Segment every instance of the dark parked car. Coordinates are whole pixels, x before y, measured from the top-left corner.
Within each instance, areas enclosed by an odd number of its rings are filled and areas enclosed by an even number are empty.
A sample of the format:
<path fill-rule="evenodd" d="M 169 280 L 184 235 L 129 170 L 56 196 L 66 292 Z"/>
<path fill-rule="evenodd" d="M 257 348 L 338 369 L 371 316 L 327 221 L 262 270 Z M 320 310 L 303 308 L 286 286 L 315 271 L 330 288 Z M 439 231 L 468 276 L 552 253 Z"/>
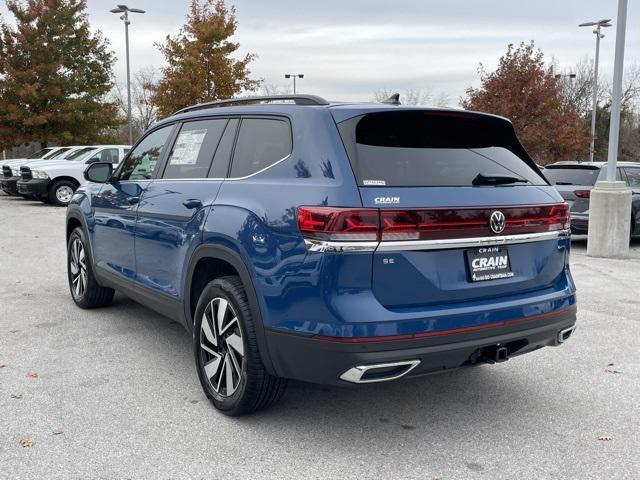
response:
<path fill-rule="evenodd" d="M 84 172 L 88 182 L 77 190 L 67 210 L 68 278 L 72 299 L 83 309 L 108 305 L 117 290 L 182 323 L 193 335 L 195 362 L 203 390 L 216 407 L 228 415 L 238 415 L 267 407 L 280 397 L 288 379 L 343 385 L 379 382 L 500 361 L 567 341 L 576 326 L 576 294 L 568 263 L 570 241 L 568 205 L 542 175 L 516 137 L 511 123 L 503 118 L 473 112 L 376 104 L 337 104 L 312 96 L 300 95 L 214 102 L 186 108 L 152 126 L 113 173 L 111 163 L 94 163 Z"/>
<path fill-rule="evenodd" d="M 605 179 L 607 163 L 603 162 L 588 162 L 564 161 L 547 165 L 544 174 L 547 178 L 557 189 L 565 200 L 569 203 L 571 210 L 571 229 L 574 234 L 588 234 L 588 228 L 590 193 L 597 181 Z M 640 234 L 640 163 L 630 162 L 617 162 L 616 180 L 626 181 L 633 192 L 630 236 Z"/>

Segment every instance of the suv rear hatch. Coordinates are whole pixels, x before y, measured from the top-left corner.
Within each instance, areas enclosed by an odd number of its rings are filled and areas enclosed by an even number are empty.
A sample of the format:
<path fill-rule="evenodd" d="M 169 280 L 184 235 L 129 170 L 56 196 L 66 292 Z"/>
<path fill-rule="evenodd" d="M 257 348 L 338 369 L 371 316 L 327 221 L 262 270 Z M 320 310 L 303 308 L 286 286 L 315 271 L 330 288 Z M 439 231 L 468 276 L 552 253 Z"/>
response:
<path fill-rule="evenodd" d="M 476 302 L 534 291 L 557 291 L 559 283 L 566 282 L 565 268 L 566 250 L 558 248 L 558 236 L 565 235 L 568 224 L 567 206 L 544 178 L 517 139 L 510 123 L 502 118 L 469 112 L 408 109 L 367 113 L 339 122 L 338 126 L 359 186 L 363 207 L 379 210 L 379 244 L 373 254 L 372 287 L 375 297 L 389 309 L 442 305 L 451 308 L 455 302 Z"/>
<path fill-rule="evenodd" d="M 598 165 L 586 163 L 577 163 L 575 164 L 551 165 L 545 169 L 545 175 L 549 182 L 554 185 L 563 198 L 568 202 L 572 213 L 581 214 L 588 214 L 590 194 L 596 183 L 605 170 Z M 618 181 L 620 177 L 618 173 Z"/>

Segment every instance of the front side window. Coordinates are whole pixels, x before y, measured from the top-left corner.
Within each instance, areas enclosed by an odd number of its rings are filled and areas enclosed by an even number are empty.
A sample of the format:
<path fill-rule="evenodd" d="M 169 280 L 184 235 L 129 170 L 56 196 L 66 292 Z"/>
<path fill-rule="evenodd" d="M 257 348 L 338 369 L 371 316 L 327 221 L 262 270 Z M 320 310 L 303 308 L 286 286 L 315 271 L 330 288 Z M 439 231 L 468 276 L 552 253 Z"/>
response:
<path fill-rule="evenodd" d="M 146 136 L 132 151 L 125 161 L 119 176 L 120 180 L 143 180 L 152 178 L 154 171 L 161 156 L 165 145 L 173 129 L 173 124 L 154 131 Z"/>
<path fill-rule="evenodd" d="M 289 155 L 292 149 L 292 144 L 290 124 L 284 120 L 269 118 L 249 118 L 242 120 L 234 154 L 231 172 L 231 177 L 243 177 L 253 174 L 270 166 Z"/>
<path fill-rule="evenodd" d="M 213 119 L 207 120 L 188 122 L 182 126 L 173 146 L 162 178 L 169 179 L 192 178 L 206 178 L 212 163 L 214 154 L 227 123 L 227 119 Z"/>
<path fill-rule="evenodd" d="M 95 155 L 91 156 L 90 160 L 94 161 L 111 163 L 116 164 L 119 162 L 119 153 L 118 148 L 109 148 L 98 151 Z"/>

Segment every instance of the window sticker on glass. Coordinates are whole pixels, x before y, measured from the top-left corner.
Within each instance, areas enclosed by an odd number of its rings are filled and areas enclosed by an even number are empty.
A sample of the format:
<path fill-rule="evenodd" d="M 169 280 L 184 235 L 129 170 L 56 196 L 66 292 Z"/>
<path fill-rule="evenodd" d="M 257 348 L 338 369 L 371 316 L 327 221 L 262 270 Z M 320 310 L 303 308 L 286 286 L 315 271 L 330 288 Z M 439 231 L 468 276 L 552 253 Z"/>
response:
<path fill-rule="evenodd" d="M 386 186 L 386 181 L 384 180 L 370 180 L 364 179 L 362 183 L 363 183 L 364 186 Z"/>
<path fill-rule="evenodd" d="M 207 132 L 207 130 L 204 129 L 200 130 L 182 131 L 177 138 L 173 152 L 170 161 L 170 165 L 195 165 L 203 142 Z"/>

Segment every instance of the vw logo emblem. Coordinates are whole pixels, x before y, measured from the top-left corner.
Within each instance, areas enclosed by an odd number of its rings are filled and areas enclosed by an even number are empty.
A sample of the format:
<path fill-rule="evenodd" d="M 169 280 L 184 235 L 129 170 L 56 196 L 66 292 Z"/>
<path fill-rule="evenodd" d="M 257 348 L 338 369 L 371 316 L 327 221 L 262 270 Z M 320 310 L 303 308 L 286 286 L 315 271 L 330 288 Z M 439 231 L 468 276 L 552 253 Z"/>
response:
<path fill-rule="evenodd" d="M 489 224 L 492 231 L 497 234 L 501 233 L 505 230 L 506 223 L 504 214 L 500 211 L 494 211 L 490 217 Z"/>

